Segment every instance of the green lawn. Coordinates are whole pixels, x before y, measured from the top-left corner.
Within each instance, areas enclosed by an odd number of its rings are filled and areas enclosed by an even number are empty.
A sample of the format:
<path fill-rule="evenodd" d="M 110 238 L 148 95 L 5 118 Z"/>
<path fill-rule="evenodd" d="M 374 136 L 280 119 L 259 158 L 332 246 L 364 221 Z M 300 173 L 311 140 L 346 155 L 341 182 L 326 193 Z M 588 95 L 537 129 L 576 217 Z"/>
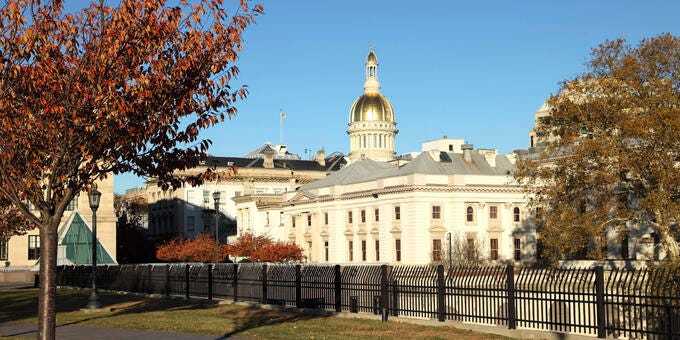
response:
<path fill-rule="evenodd" d="M 57 323 L 119 328 L 163 330 L 167 331 L 208 334 L 218 336 L 231 335 L 243 338 L 262 339 L 345 339 L 349 337 L 363 339 L 390 339 L 394 338 L 425 339 L 505 339 L 502 337 L 456 329 L 449 326 L 426 326 L 394 321 L 384 323 L 375 320 L 307 315 L 235 305 L 200 302 L 189 302 L 177 299 L 161 299 L 105 293 L 100 294 L 102 304 L 113 308 L 113 312 L 90 314 L 81 312 L 80 308 L 87 304 L 88 291 L 59 289 L 57 299 Z M 0 292 L 0 322 L 14 321 L 25 322 L 36 322 L 37 300 L 37 289 L 24 289 L 12 291 Z"/>

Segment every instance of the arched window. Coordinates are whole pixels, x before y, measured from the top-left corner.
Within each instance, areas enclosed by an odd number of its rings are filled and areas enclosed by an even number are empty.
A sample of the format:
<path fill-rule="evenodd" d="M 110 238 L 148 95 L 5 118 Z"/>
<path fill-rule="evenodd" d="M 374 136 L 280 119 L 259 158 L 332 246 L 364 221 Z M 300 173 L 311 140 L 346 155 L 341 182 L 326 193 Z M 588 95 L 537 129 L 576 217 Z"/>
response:
<path fill-rule="evenodd" d="M 470 206 L 468 206 L 466 210 L 466 221 L 469 222 L 473 222 L 474 220 L 474 209 Z"/>
<path fill-rule="evenodd" d="M 520 211 L 519 207 L 515 207 L 513 210 L 513 221 L 516 222 L 520 222 Z"/>

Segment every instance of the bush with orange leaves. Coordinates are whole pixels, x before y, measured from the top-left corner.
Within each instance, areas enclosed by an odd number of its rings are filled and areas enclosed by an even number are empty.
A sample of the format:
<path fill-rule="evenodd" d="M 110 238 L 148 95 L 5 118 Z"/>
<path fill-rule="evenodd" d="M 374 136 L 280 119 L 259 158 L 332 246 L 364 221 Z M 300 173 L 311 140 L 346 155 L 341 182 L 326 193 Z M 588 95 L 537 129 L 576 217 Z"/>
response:
<path fill-rule="evenodd" d="M 263 235 L 255 235 L 251 233 L 242 233 L 233 244 L 224 245 L 224 248 L 227 254 L 238 257 L 243 257 L 253 262 L 281 262 L 298 261 L 304 258 L 302 254 L 303 250 L 298 246 L 291 242 L 287 242 L 273 241 L 269 236 Z"/>
<path fill-rule="evenodd" d="M 239 236 L 233 244 L 225 244 L 220 246 L 220 256 L 219 261 L 223 263 L 227 255 L 245 258 L 253 262 L 281 262 L 298 261 L 303 258 L 302 254 L 303 250 L 298 246 L 290 242 L 285 242 L 273 241 L 270 237 L 263 235 L 255 235 L 251 233 L 244 233 Z M 171 262 L 215 262 L 215 240 L 209 234 L 201 234 L 193 240 L 189 240 L 181 238 L 175 238 L 158 247 L 156 252 L 156 256 L 159 260 Z"/>

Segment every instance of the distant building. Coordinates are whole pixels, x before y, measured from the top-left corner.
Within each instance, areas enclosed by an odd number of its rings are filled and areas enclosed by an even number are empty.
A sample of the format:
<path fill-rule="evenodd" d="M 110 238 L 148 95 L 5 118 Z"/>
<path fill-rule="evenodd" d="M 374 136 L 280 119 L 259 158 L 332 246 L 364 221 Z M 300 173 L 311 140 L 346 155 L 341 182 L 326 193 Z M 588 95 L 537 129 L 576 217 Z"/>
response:
<path fill-rule="evenodd" d="M 243 157 L 208 157 L 198 167 L 179 173 L 180 176 L 201 173 L 212 167 L 221 175 L 218 181 L 204 184 L 196 187 L 188 185 L 178 189 L 165 191 L 161 190 L 153 179 L 147 182 L 147 195 L 149 202 L 149 233 L 156 238 L 166 238 L 177 236 L 192 238 L 202 233 L 214 235 L 216 222 L 213 195 L 215 191 L 220 192 L 219 211 L 219 237 L 223 242 L 226 235 L 234 235 L 238 232 L 249 231 L 260 234 L 265 233 L 276 235 L 275 230 L 268 227 L 280 225 L 280 215 L 281 195 L 313 180 L 324 177 L 330 172 L 335 171 L 347 163 L 343 156 L 333 155 L 326 158 L 322 149 L 314 160 L 302 160 L 287 151 L 285 146 L 267 143 Z"/>
<path fill-rule="evenodd" d="M 91 231 L 92 225 L 92 212 L 89 206 L 89 201 L 86 193 L 80 193 L 67 207 L 58 230 L 58 249 L 57 260 L 59 265 L 70 264 L 90 264 L 92 259 L 92 235 Z M 102 194 L 97 214 L 98 264 L 116 264 L 116 217 L 114 212 L 113 175 L 97 183 L 97 188 Z M 40 238 L 38 229 L 34 229 L 24 235 L 11 237 L 7 240 L 0 240 L 0 266 L 10 270 L 24 270 L 34 268 L 38 263 L 40 252 Z"/>

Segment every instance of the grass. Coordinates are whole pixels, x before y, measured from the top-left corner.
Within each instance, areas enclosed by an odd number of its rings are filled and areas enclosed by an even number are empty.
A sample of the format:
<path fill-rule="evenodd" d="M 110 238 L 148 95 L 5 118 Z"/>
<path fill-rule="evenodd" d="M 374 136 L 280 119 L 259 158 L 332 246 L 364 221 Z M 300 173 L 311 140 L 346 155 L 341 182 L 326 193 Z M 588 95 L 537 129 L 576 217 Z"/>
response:
<path fill-rule="evenodd" d="M 144 298 L 139 296 L 104 293 L 100 294 L 100 300 L 105 306 L 114 308 L 112 312 L 91 314 L 81 312 L 80 308 L 87 304 L 88 291 L 65 289 L 59 289 L 57 295 L 57 325 L 72 324 L 103 327 L 166 331 L 205 334 L 220 336 L 234 336 L 251 339 L 345 339 L 349 337 L 357 339 L 390 339 L 399 337 L 413 339 L 508 339 L 503 337 L 456 329 L 449 326 L 429 326 L 393 321 L 386 323 L 374 320 L 308 315 L 236 305 L 199 302 L 191 302 L 175 299 Z M 0 322 L 37 322 L 37 289 L 23 289 L 11 291 L 0 292 Z"/>

